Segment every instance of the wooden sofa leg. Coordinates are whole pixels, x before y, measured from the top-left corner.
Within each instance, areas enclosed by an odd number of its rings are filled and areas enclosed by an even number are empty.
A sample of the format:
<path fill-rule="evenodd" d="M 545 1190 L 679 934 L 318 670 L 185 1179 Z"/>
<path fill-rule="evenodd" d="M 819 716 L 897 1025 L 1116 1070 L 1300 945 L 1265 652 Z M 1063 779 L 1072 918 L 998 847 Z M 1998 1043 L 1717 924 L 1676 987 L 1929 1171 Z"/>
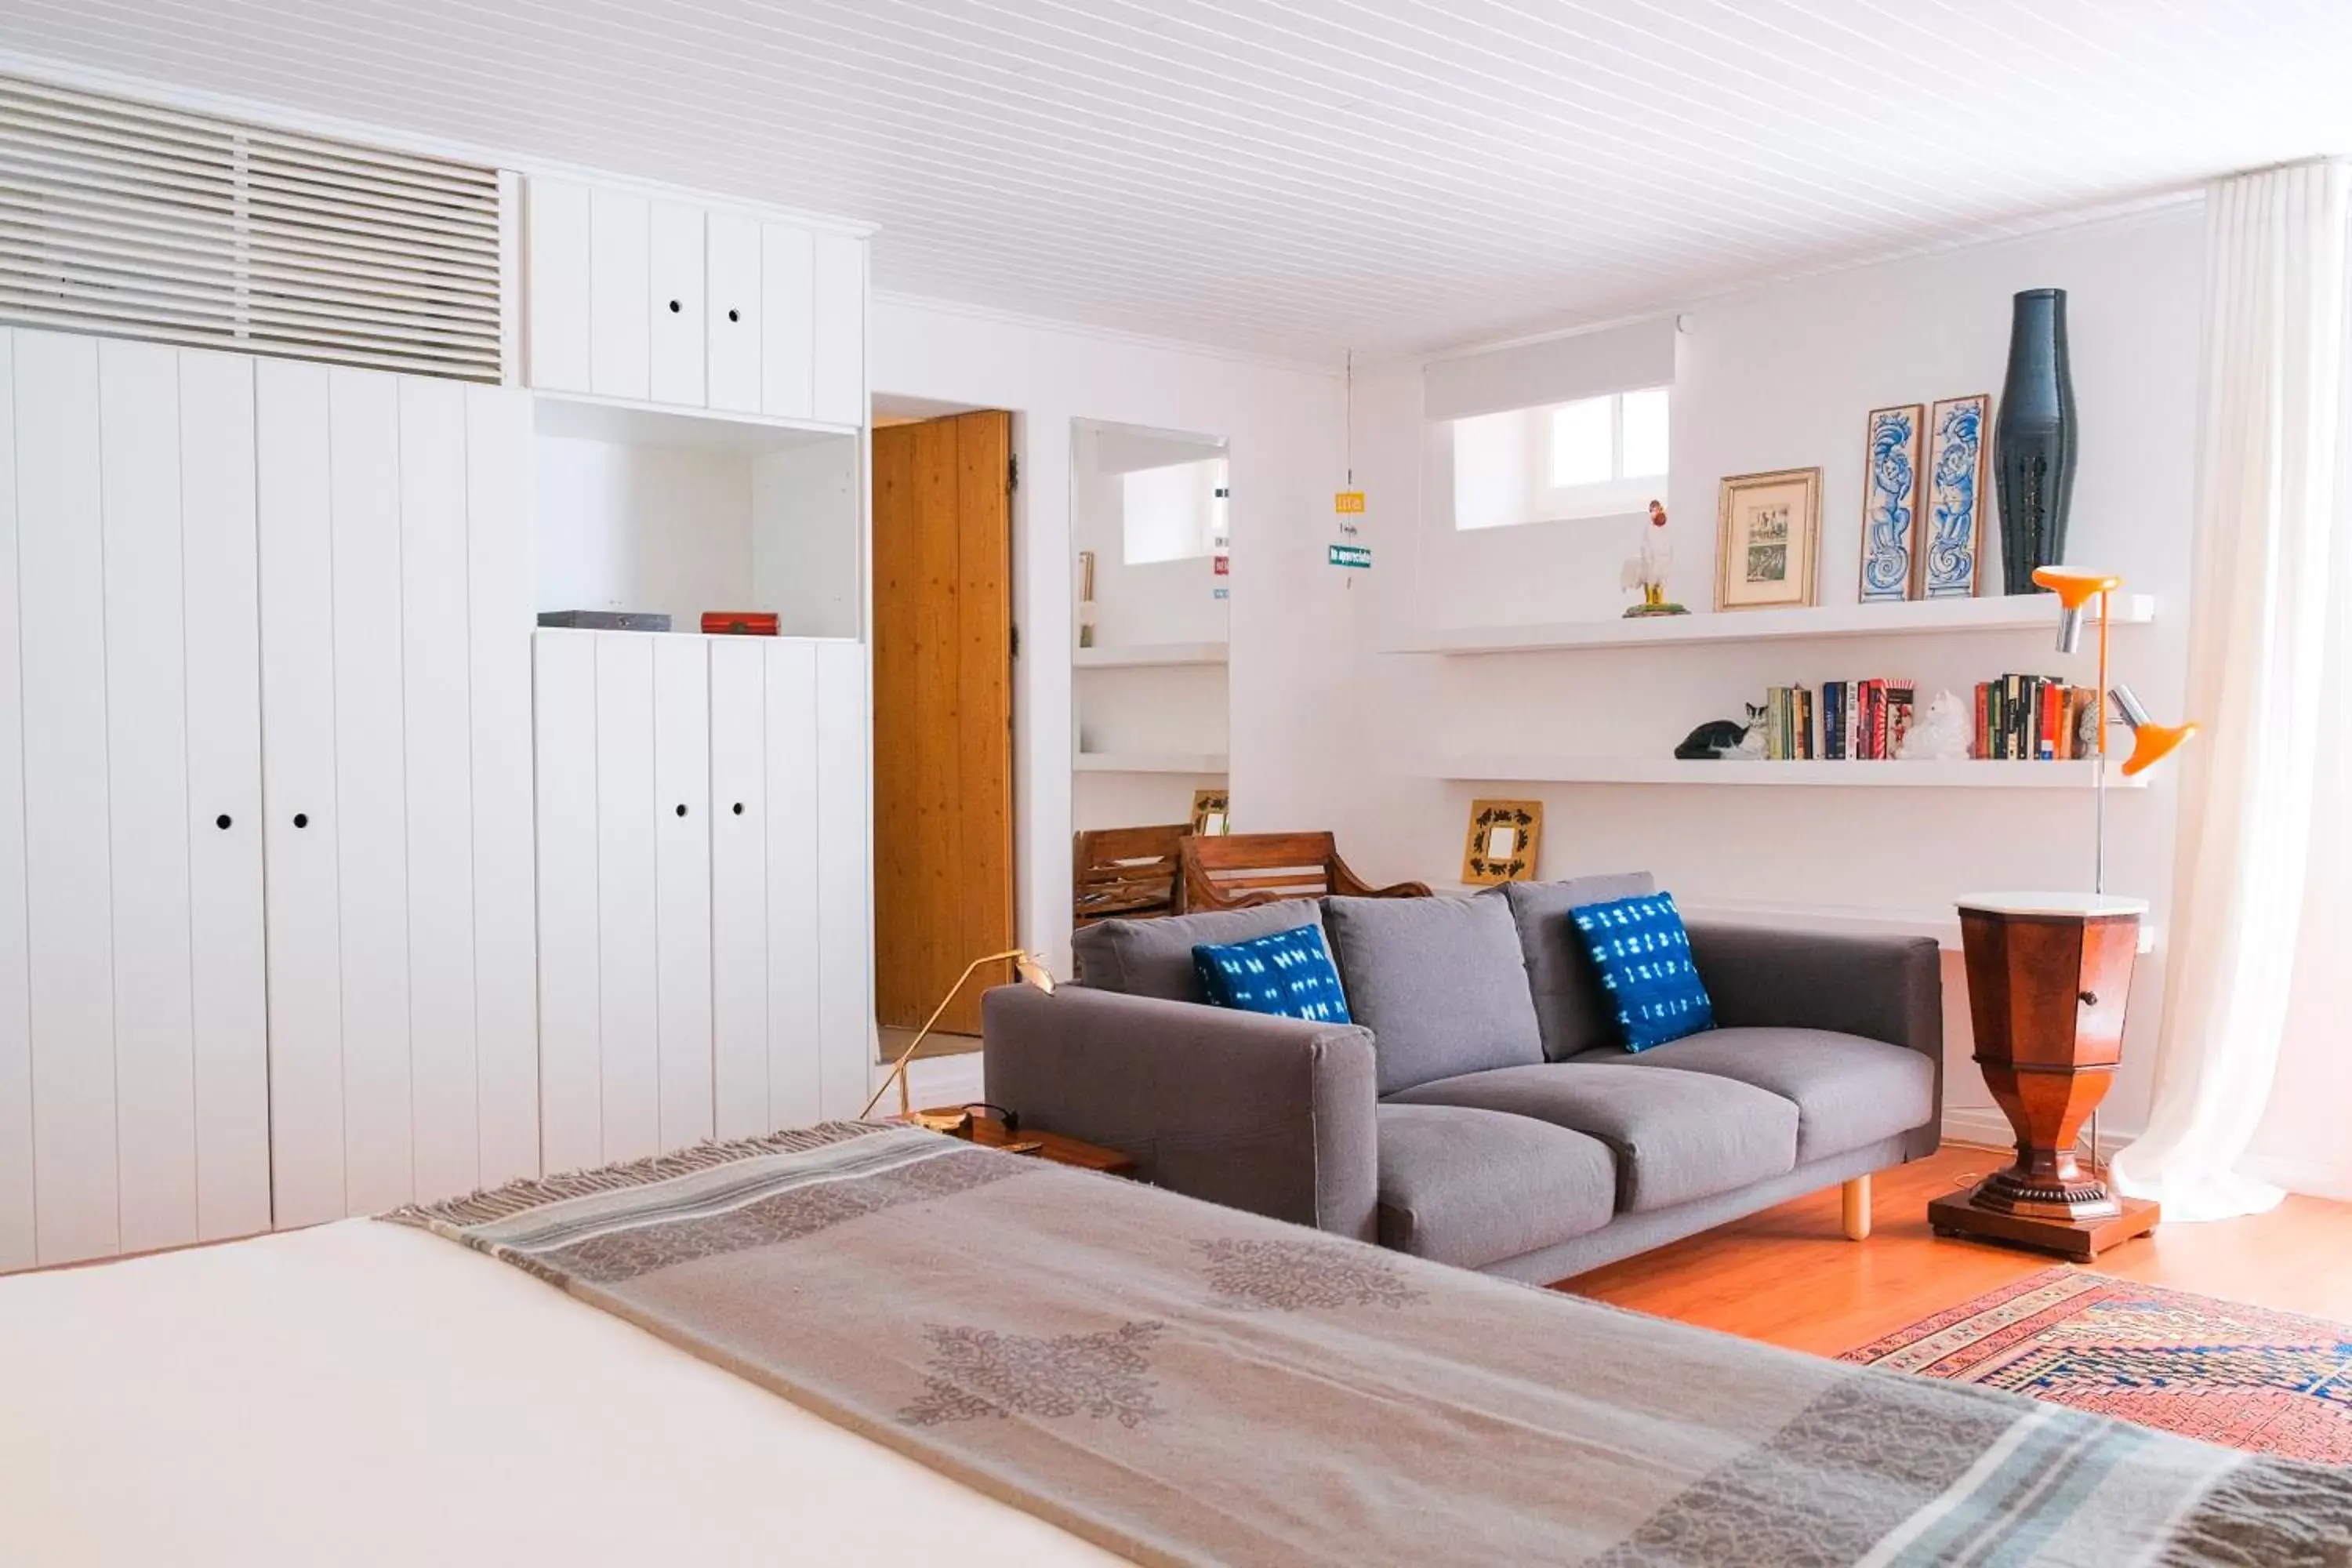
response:
<path fill-rule="evenodd" d="M 1842 1215 L 1843 1233 L 1848 1239 L 1858 1242 L 1869 1237 L 1872 1228 L 1872 1174 L 1865 1173 L 1843 1182 L 1842 1188 Z"/>

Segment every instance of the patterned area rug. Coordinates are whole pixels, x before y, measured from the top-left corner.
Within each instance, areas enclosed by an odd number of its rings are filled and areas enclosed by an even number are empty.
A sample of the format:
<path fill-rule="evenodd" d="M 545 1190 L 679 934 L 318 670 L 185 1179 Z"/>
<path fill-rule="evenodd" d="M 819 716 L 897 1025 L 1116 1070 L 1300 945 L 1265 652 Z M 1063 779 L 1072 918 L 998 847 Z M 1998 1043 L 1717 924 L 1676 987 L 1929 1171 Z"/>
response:
<path fill-rule="evenodd" d="M 2000 1388 L 2239 1448 L 2324 1463 L 2352 1466 L 2352 1326 L 2055 1267 L 1898 1331 L 1839 1359 Z"/>

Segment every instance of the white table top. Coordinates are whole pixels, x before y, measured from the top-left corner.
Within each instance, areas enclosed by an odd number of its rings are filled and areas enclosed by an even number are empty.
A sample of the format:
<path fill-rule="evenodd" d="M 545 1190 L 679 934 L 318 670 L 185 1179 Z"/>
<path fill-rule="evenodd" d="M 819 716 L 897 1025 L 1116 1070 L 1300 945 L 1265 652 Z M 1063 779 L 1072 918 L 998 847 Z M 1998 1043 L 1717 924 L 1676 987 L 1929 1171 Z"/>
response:
<path fill-rule="evenodd" d="M 1959 909 L 1997 914 L 2084 918 L 2147 915 L 2151 907 L 2147 900 L 2122 896 L 2047 891 L 2004 891 L 1960 896 L 1955 902 Z"/>

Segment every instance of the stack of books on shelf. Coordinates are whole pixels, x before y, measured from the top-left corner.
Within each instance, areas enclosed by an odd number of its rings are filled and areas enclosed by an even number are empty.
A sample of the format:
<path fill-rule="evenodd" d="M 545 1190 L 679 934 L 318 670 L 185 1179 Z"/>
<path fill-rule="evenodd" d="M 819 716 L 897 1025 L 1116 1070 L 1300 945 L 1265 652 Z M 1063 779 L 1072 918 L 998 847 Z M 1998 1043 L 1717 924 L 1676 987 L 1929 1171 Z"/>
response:
<path fill-rule="evenodd" d="M 1768 688 L 1765 720 L 1765 753 L 1768 760 L 1811 760 L 1816 758 L 1814 694 L 1809 688 L 1800 686 Z"/>
<path fill-rule="evenodd" d="M 2079 760 L 2094 753 L 2096 742 L 2085 745 L 2083 736 L 2084 713 L 2096 706 L 2098 694 L 2091 689 L 2069 685 L 2059 678 L 2009 673 L 1975 688 L 1976 757 L 2002 760 Z"/>
<path fill-rule="evenodd" d="M 1820 754 L 1828 760 L 1889 760 L 1898 756 L 1913 719 L 1916 688 L 1911 680 L 1879 678 L 1856 681 L 1824 682 L 1822 694 L 1824 737 Z"/>

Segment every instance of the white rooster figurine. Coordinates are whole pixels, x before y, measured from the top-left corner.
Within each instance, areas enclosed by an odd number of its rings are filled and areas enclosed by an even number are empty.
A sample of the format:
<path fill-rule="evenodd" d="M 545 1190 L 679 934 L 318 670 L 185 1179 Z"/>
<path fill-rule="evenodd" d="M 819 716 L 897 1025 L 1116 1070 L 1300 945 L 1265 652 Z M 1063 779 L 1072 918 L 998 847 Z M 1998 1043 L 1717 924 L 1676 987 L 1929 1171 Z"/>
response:
<path fill-rule="evenodd" d="M 1624 611 L 1625 618 L 1688 614 L 1684 605 L 1667 601 L 1664 594 L 1673 561 L 1673 545 L 1665 531 L 1669 516 L 1661 502 L 1653 499 L 1648 507 L 1648 526 L 1644 529 L 1638 555 L 1626 561 L 1621 572 L 1621 586 L 1627 591 L 1640 591 L 1643 602 Z"/>

